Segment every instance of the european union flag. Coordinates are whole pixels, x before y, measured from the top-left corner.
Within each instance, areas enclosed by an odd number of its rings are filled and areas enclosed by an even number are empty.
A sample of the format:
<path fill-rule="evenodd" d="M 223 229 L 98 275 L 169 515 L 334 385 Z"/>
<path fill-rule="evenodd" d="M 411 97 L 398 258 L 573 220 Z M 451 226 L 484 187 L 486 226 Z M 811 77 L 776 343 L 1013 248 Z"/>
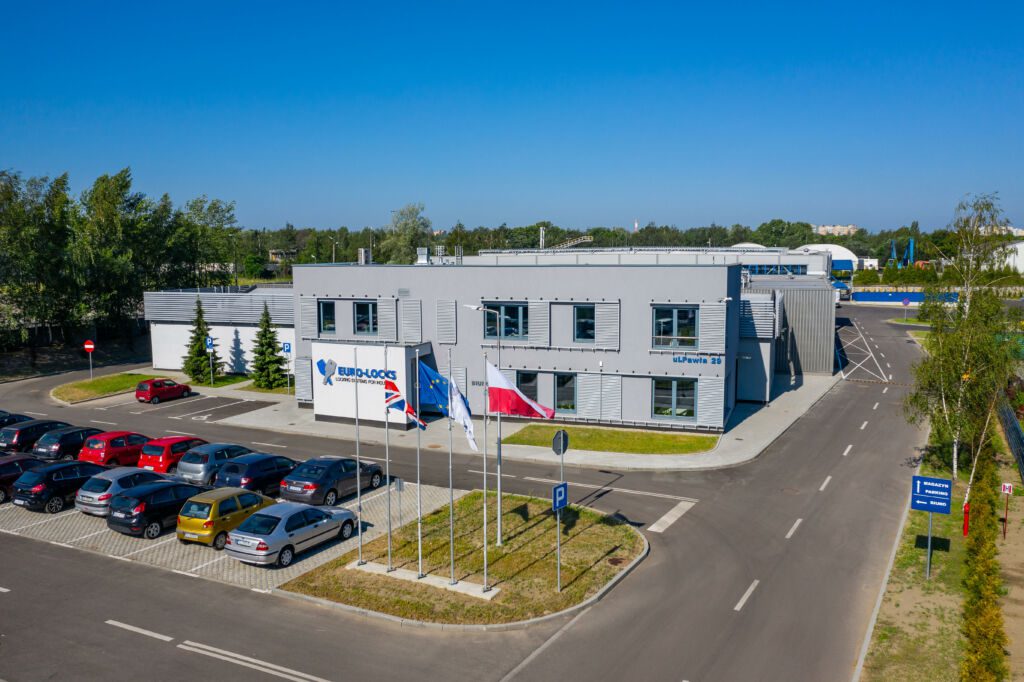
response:
<path fill-rule="evenodd" d="M 431 368 L 422 361 L 419 361 L 419 412 L 428 411 L 442 412 L 447 418 L 449 410 L 449 381 L 435 370 Z"/>

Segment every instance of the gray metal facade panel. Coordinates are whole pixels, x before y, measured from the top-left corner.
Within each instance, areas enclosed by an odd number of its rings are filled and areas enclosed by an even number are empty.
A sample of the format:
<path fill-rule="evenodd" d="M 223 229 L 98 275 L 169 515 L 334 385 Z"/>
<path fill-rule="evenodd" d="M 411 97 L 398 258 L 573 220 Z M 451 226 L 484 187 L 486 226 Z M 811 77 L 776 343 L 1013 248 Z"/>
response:
<path fill-rule="evenodd" d="M 296 399 L 300 401 L 313 401 L 312 376 L 313 378 L 311 358 L 307 357 L 298 357 L 295 361 L 295 391 Z"/>
<path fill-rule="evenodd" d="M 620 312 L 618 303 L 596 303 L 595 308 L 595 346 L 601 348 L 618 349 L 620 341 Z"/>
<path fill-rule="evenodd" d="M 459 390 L 464 396 L 468 395 L 469 388 L 467 385 L 468 372 L 466 367 L 454 367 L 451 372 L 451 376 Z"/>
<path fill-rule="evenodd" d="M 794 374 L 809 373 L 831 374 L 834 370 L 835 352 L 835 295 L 832 287 L 786 289 L 782 291 L 785 330 L 782 337 L 785 341 L 776 359 L 776 367 L 781 371 L 789 371 Z M 763 289 L 750 291 L 772 291 Z"/>
<path fill-rule="evenodd" d="M 304 296 L 300 298 L 299 305 L 299 333 L 302 338 L 309 339 L 314 339 L 318 338 L 318 329 L 319 325 L 318 314 L 318 302 L 316 298 Z"/>
<path fill-rule="evenodd" d="M 698 322 L 699 352 L 725 354 L 726 323 L 726 305 L 722 303 L 700 303 Z"/>
<path fill-rule="evenodd" d="M 722 425 L 724 415 L 725 393 L 723 377 L 699 377 L 697 391 L 697 409 L 696 420 L 699 425 L 718 427 Z"/>
<path fill-rule="evenodd" d="M 457 344 L 457 301 L 449 299 L 440 299 L 436 301 L 436 339 L 439 344 Z"/>
<path fill-rule="evenodd" d="M 622 380 L 621 376 L 615 375 L 601 375 L 601 384 L 602 399 L 601 410 L 601 418 L 604 420 L 618 421 L 622 419 Z"/>
<path fill-rule="evenodd" d="M 770 301 L 760 301 L 740 300 L 740 338 L 773 338 L 775 334 L 775 304 Z"/>
<path fill-rule="evenodd" d="M 401 322 L 399 330 L 400 332 L 400 340 L 405 343 L 419 343 L 422 339 L 422 309 L 420 300 L 403 299 L 399 303 Z"/>
<path fill-rule="evenodd" d="M 378 334 L 377 338 L 382 341 L 396 341 L 398 332 L 396 301 L 390 298 L 379 298 L 377 309 L 378 319 Z"/>
<path fill-rule="evenodd" d="M 599 419 L 600 415 L 602 398 L 601 393 L 601 376 L 597 374 L 583 373 L 576 375 L 577 391 L 576 417 L 587 419 Z"/>
<path fill-rule="evenodd" d="M 196 298 L 202 301 L 206 321 L 211 324 L 238 325 L 258 325 L 266 303 L 273 325 L 291 327 L 294 323 L 294 305 L 292 295 L 283 293 L 274 295 L 200 292 L 144 292 L 145 319 L 157 322 L 191 322 L 195 316 Z"/>
<path fill-rule="evenodd" d="M 550 345 L 550 303 L 547 301 L 532 300 L 528 302 L 529 314 L 529 318 L 528 339 L 531 346 L 538 347 L 546 347 Z"/>

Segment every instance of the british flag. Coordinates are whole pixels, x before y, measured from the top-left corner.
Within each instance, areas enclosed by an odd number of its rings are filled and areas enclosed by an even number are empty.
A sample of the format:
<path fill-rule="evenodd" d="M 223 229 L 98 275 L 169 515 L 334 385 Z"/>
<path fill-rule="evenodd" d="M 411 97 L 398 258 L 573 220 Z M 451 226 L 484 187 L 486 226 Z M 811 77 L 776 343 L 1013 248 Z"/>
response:
<path fill-rule="evenodd" d="M 427 424 L 418 416 L 412 406 L 407 403 L 399 391 L 397 386 L 392 380 L 385 380 L 384 384 L 385 394 L 385 403 L 388 409 L 393 409 L 404 413 L 417 424 L 420 429 L 425 429 Z"/>

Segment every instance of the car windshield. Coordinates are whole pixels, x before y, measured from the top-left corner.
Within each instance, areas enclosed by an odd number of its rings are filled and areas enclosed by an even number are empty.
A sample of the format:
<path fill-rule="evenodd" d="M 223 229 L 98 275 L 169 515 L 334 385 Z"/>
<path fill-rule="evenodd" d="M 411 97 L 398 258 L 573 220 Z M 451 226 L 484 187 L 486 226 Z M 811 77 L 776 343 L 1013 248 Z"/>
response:
<path fill-rule="evenodd" d="M 139 500 L 133 497 L 122 495 L 116 495 L 111 501 L 111 506 L 118 508 L 134 508 L 139 504 Z"/>
<path fill-rule="evenodd" d="M 211 505 L 208 503 L 193 501 L 188 501 L 182 509 L 179 516 L 190 518 L 205 519 L 209 518 L 209 516 Z"/>
<path fill-rule="evenodd" d="M 112 482 L 108 480 L 94 477 L 87 480 L 81 489 L 87 492 L 100 493 L 104 492 L 110 488 L 112 484 Z"/>
<path fill-rule="evenodd" d="M 137 384 L 136 390 L 141 391 L 148 391 L 149 389 L 149 384 L 145 382 L 144 382 Z"/>
<path fill-rule="evenodd" d="M 10 429 L 0 429 L 0 444 L 8 444 L 12 442 L 13 438 L 17 431 Z"/>
<path fill-rule="evenodd" d="M 84 447 L 90 449 L 102 449 L 106 443 L 102 439 L 96 438 L 89 438 L 86 442 Z"/>
<path fill-rule="evenodd" d="M 184 463 L 195 464 L 204 464 L 208 462 L 208 456 L 209 455 L 195 452 L 188 452 L 183 456 L 181 461 Z"/>
<path fill-rule="evenodd" d="M 48 445 L 58 443 L 60 439 L 60 435 L 56 433 L 52 432 L 48 432 L 41 437 L 37 442 L 38 445 Z"/>
<path fill-rule="evenodd" d="M 328 467 L 322 464 L 308 463 L 309 462 L 303 464 L 293 471 L 293 476 L 303 476 L 313 478 L 317 478 L 323 475 Z"/>
<path fill-rule="evenodd" d="M 157 445 L 147 445 L 142 448 L 141 452 L 143 455 L 158 456 L 162 455 L 164 451 L 164 447 Z"/>
<path fill-rule="evenodd" d="M 221 469 L 222 473 L 233 474 L 241 473 L 244 469 L 244 465 L 234 463 L 225 464 Z"/>
<path fill-rule="evenodd" d="M 273 532 L 280 520 L 278 517 L 261 514 L 255 514 L 249 518 L 239 526 L 238 531 L 258 535 L 267 535 Z"/>
<path fill-rule="evenodd" d="M 45 475 L 41 473 L 33 471 L 29 471 L 24 473 L 19 477 L 18 482 L 25 485 L 34 486 L 45 481 Z"/>

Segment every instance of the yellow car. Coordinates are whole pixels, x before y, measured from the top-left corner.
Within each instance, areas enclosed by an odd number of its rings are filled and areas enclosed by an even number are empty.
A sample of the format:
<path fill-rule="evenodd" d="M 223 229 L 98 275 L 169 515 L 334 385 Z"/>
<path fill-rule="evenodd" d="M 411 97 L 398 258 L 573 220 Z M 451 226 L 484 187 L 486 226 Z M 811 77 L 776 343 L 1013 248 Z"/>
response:
<path fill-rule="evenodd" d="M 239 488 L 227 487 L 207 491 L 188 499 L 183 506 L 177 518 L 177 538 L 181 543 L 193 542 L 205 544 L 217 550 L 224 549 L 229 531 L 233 530 L 254 513 L 265 507 L 275 504 L 273 499 L 254 492 Z"/>

